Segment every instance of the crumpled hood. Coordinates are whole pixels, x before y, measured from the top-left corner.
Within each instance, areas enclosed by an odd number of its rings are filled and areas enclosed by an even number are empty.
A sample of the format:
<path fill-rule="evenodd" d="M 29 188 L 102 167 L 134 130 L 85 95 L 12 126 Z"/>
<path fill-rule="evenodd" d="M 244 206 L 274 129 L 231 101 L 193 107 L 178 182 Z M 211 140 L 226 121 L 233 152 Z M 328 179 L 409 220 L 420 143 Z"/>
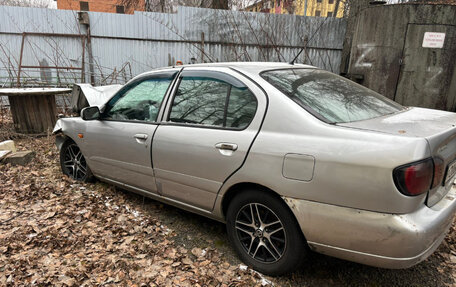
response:
<path fill-rule="evenodd" d="M 97 106 L 100 108 L 119 90 L 123 87 L 118 84 L 114 85 L 100 86 L 94 87 L 90 84 L 74 84 L 72 94 L 71 107 L 75 113 L 79 113 L 82 108 L 89 106 Z"/>
<path fill-rule="evenodd" d="M 402 136 L 415 137 L 425 137 L 425 138 L 456 128 L 456 113 L 423 108 L 408 108 L 401 112 L 372 119 L 348 123 L 341 123 L 337 125 L 341 126 L 374 131 Z"/>

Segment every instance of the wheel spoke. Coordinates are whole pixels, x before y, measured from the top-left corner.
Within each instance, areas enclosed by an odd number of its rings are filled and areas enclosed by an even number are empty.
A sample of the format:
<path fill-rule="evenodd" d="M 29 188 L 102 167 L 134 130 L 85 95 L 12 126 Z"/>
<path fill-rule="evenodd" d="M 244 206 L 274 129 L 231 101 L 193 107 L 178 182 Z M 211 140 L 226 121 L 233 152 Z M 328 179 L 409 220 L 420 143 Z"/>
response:
<path fill-rule="evenodd" d="M 77 165 L 74 165 L 73 172 L 73 178 L 76 179 L 77 179 L 77 172 L 78 170 Z"/>
<path fill-rule="evenodd" d="M 260 241 L 257 246 L 254 253 L 253 254 L 252 256 L 254 259 L 259 249 L 262 245 L 261 241 Z"/>
<path fill-rule="evenodd" d="M 73 150 L 73 146 L 69 146 L 68 150 L 70 158 L 73 159 L 77 158 L 76 157 L 75 154 Z"/>
<path fill-rule="evenodd" d="M 85 175 L 87 171 L 85 166 L 81 165 L 83 164 L 78 164 L 78 167 L 81 172 Z"/>
<path fill-rule="evenodd" d="M 69 168 L 73 169 L 74 168 L 74 164 L 65 164 L 63 165 L 67 168 Z"/>
<path fill-rule="evenodd" d="M 236 223 L 239 224 L 246 226 L 246 227 L 255 228 L 255 225 L 252 223 L 246 223 L 239 220 L 237 220 Z"/>
<path fill-rule="evenodd" d="M 281 225 L 280 227 L 271 232 L 268 232 L 268 233 L 270 237 L 271 235 L 278 232 L 279 231 L 283 230 L 283 228 Z"/>
<path fill-rule="evenodd" d="M 263 246 L 274 258 L 276 260 L 278 259 L 276 255 L 272 252 L 266 244 L 263 244 Z M 276 253 L 279 254 L 280 256 L 280 253 Z"/>
<path fill-rule="evenodd" d="M 280 255 L 281 254 L 275 246 L 270 238 L 268 238 L 268 241 L 269 243 L 272 247 L 276 253 L 276 254 Z"/>
<path fill-rule="evenodd" d="M 76 160 L 80 161 L 81 160 L 83 156 L 80 150 L 79 150 L 75 157 L 76 157 Z"/>
<path fill-rule="evenodd" d="M 236 225 L 236 229 L 237 229 L 252 236 L 253 236 L 253 233 L 250 231 L 248 231 L 244 229 L 237 226 Z"/>
<path fill-rule="evenodd" d="M 256 222 L 253 210 L 253 206 L 251 203 L 249 206 L 252 222 L 252 224 L 255 225 L 255 221 Z"/>
<path fill-rule="evenodd" d="M 255 206 L 255 211 L 259 224 L 262 225 L 262 222 L 259 211 L 258 210 L 258 206 L 257 204 L 253 205 Z"/>
<path fill-rule="evenodd" d="M 265 229 L 267 227 L 273 226 L 273 225 L 281 223 L 280 220 L 276 220 L 278 221 L 275 221 L 271 223 L 264 224 Z"/>
<path fill-rule="evenodd" d="M 251 250 L 252 247 L 255 240 L 255 237 L 251 236 L 251 240 L 247 253 L 250 254 Z"/>

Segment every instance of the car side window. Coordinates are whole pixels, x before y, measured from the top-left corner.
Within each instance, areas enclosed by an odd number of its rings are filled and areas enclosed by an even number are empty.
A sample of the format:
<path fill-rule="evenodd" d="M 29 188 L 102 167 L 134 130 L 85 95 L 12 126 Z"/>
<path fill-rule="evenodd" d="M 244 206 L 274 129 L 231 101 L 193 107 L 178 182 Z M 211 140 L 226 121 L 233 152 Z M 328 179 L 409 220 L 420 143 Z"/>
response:
<path fill-rule="evenodd" d="M 219 126 L 223 126 L 224 114 L 226 100 L 230 86 L 226 83 L 209 78 L 195 77 L 184 77 L 181 81 L 177 90 L 172 106 L 170 117 L 170 121 L 175 122 Z"/>
<path fill-rule="evenodd" d="M 198 77 L 184 76 L 181 80 L 172 103 L 169 119 L 171 122 L 230 128 L 242 129 L 249 125 L 255 114 L 257 105 L 256 97 L 249 91 L 247 87 L 237 87 L 218 79 L 207 77 Z"/>
<path fill-rule="evenodd" d="M 161 104 L 172 79 L 168 78 L 151 78 L 140 82 L 119 96 L 112 99 L 113 102 L 108 103 L 108 108 L 103 117 L 104 119 L 128 121 L 133 121 L 156 122 Z"/>
<path fill-rule="evenodd" d="M 226 127 L 237 128 L 242 129 L 248 126 L 253 119 L 256 112 L 257 104 L 256 98 L 246 87 L 238 88 L 233 86 L 231 89 L 227 111 L 226 120 Z"/>

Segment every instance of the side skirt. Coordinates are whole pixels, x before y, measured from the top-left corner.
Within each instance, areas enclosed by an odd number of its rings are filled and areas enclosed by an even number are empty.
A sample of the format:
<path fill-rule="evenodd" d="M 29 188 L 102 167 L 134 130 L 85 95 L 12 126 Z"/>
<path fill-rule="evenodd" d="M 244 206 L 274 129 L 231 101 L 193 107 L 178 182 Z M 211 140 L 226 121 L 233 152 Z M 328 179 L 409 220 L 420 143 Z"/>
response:
<path fill-rule="evenodd" d="M 218 221 L 225 224 L 224 218 L 221 218 L 208 211 L 179 201 L 162 196 L 158 194 L 154 193 L 126 184 L 104 177 L 97 175 L 95 175 L 99 180 L 126 190 L 139 194 L 157 201 L 165 203 L 179 208 L 202 216 Z"/>

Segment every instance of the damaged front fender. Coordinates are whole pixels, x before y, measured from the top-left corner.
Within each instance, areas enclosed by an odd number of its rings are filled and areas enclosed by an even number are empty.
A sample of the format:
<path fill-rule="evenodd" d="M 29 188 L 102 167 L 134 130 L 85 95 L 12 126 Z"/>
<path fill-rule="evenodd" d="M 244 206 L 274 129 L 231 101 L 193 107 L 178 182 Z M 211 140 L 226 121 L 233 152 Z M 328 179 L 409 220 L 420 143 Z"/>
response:
<path fill-rule="evenodd" d="M 59 151 L 60 151 L 63 144 L 67 139 L 68 137 L 62 134 L 60 134 L 56 136 L 56 145 Z"/>
<path fill-rule="evenodd" d="M 59 121 L 58 119 L 54 127 L 52 134 L 58 134 L 62 132 L 62 126 L 60 118 Z"/>
<path fill-rule="evenodd" d="M 60 151 L 63 144 L 67 139 L 68 138 L 63 132 L 63 122 L 60 118 L 56 123 L 52 133 L 54 135 L 56 135 L 56 145 L 59 151 Z"/>

